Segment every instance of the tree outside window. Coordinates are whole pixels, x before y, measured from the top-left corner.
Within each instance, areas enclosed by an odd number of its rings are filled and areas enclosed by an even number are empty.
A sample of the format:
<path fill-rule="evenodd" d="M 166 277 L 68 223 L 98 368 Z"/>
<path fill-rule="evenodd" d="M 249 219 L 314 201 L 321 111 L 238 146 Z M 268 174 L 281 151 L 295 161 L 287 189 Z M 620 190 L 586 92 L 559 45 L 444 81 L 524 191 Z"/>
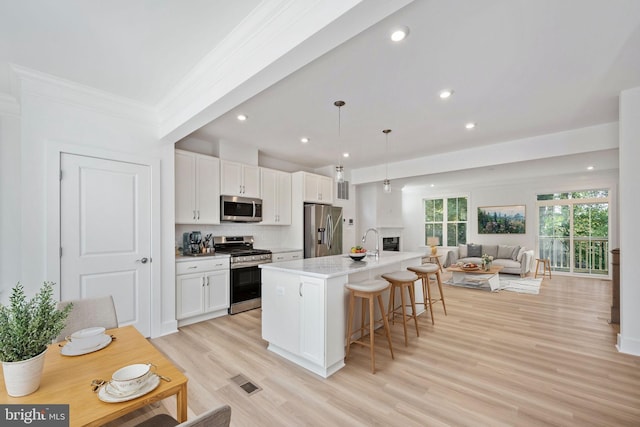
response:
<path fill-rule="evenodd" d="M 467 224 L 468 220 L 467 209 L 467 197 L 457 197 L 452 198 L 428 199 L 424 200 L 425 224 L 425 230 L 424 243 L 426 246 L 428 237 L 438 237 L 441 246 L 454 246 L 467 243 Z"/>

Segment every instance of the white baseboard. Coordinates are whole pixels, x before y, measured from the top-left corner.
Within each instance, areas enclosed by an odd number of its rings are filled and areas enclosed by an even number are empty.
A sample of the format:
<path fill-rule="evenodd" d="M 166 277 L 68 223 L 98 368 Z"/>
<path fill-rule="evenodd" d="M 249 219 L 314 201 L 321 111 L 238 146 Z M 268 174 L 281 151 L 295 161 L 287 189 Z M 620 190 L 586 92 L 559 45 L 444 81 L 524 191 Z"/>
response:
<path fill-rule="evenodd" d="M 619 352 L 633 355 L 640 356 L 640 339 L 634 338 L 624 337 L 620 334 L 618 334 L 617 339 L 617 343 L 616 347 Z"/>

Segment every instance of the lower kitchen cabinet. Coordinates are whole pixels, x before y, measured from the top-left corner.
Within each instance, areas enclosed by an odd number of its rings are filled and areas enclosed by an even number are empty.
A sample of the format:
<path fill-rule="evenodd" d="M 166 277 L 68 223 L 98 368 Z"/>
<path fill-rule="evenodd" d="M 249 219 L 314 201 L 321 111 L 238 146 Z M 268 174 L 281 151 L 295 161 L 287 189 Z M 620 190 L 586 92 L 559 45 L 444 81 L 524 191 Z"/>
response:
<path fill-rule="evenodd" d="M 289 252 L 274 252 L 272 255 L 272 262 L 281 262 L 295 260 L 299 259 L 303 259 L 303 251 L 291 251 Z"/>
<path fill-rule="evenodd" d="M 194 261 L 184 261 L 176 263 L 176 316 L 181 326 L 228 314 L 228 310 L 230 303 L 230 280 L 229 257 Z"/>

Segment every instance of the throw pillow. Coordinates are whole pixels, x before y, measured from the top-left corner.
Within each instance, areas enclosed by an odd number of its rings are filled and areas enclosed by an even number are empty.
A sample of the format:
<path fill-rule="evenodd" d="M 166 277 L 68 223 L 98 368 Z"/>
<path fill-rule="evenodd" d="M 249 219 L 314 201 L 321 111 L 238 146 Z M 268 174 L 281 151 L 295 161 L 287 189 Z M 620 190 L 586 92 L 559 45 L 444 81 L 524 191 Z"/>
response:
<path fill-rule="evenodd" d="M 498 253 L 497 258 L 502 259 L 511 259 L 513 254 L 514 248 L 514 246 L 503 245 L 499 245 L 498 248 Z"/>
<path fill-rule="evenodd" d="M 523 255 L 525 251 L 526 248 L 525 247 L 521 247 L 518 252 L 518 254 L 515 261 L 522 262 Z"/>
<path fill-rule="evenodd" d="M 481 257 L 482 255 L 482 245 L 471 244 L 467 244 L 467 256 L 470 257 Z"/>
<path fill-rule="evenodd" d="M 511 258 L 512 260 L 516 261 L 520 250 L 520 246 L 515 246 Z"/>
<path fill-rule="evenodd" d="M 491 256 L 495 259 L 498 258 L 498 245 L 482 245 L 482 255 L 487 254 L 485 255 Z"/>
<path fill-rule="evenodd" d="M 459 255 L 458 257 L 459 259 L 468 257 L 467 256 L 467 245 L 460 244 L 458 250 L 459 248 Z"/>

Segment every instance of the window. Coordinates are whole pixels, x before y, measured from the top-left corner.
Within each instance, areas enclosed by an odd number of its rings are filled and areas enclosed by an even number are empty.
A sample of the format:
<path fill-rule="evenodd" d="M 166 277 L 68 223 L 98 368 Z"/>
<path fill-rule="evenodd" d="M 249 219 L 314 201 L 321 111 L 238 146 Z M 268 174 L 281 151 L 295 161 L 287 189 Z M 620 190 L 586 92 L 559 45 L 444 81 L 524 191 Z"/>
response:
<path fill-rule="evenodd" d="M 425 225 L 425 233 L 424 242 L 426 246 L 428 237 L 437 237 L 440 245 L 447 246 L 454 246 L 467 243 L 467 197 L 459 197 L 455 198 L 424 199 Z"/>
<path fill-rule="evenodd" d="M 609 258 L 608 218 L 609 197 L 608 190 L 589 190 L 585 191 L 537 195 L 539 216 L 538 239 L 538 246 L 539 258 L 550 258 L 552 270 L 558 271 L 599 275 L 608 275 Z"/>

